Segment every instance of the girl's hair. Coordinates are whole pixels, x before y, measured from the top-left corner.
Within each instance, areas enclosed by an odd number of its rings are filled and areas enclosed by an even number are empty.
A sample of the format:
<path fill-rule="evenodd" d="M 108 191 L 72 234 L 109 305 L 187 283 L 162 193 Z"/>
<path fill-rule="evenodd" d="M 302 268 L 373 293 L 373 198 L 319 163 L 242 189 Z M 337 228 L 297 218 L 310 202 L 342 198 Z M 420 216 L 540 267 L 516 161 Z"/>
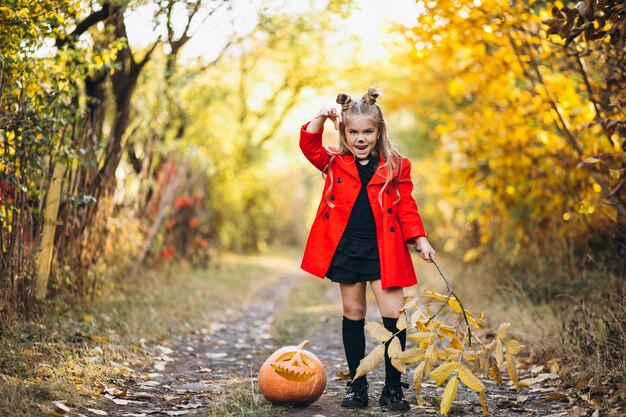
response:
<path fill-rule="evenodd" d="M 338 94 L 336 102 L 342 106 L 341 115 L 339 125 L 339 149 L 335 151 L 329 151 L 331 158 L 329 163 L 325 168 L 324 172 L 328 173 L 331 182 L 325 197 L 329 206 L 334 207 L 334 205 L 329 198 L 334 181 L 332 171 L 329 169 L 335 157 L 341 158 L 352 153 L 347 143 L 345 131 L 345 122 L 353 117 L 364 116 L 369 117 L 376 125 L 378 129 L 378 138 L 372 153 L 381 156 L 386 161 L 379 169 L 385 165 L 387 168 L 387 173 L 384 185 L 379 193 L 378 200 L 382 207 L 382 194 L 384 190 L 390 183 L 393 184 L 396 194 L 396 199 L 394 204 L 400 200 L 400 196 L 397 186 L 398 179 L 401 175 L 402 157 L 394 148 L 387 135 L 387 131 L 381 108 L 375 103 L 381 92 L 375 88 L 369 88 L 366 94 L 359 100 L 355 101 L 346 93 L 342 93 Z"/>

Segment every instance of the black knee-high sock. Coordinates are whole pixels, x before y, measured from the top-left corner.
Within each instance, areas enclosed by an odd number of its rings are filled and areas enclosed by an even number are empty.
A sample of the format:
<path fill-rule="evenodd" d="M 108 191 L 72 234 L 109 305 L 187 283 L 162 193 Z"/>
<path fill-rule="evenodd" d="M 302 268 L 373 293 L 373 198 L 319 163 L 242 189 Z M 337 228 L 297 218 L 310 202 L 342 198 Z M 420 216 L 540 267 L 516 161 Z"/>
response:
<path fill-rule="evenodd" d="M 365 357 L 365 335 L 364 330 L 365 320 L 354 320 L 348 319 L 344 315 L 342 325 L 342 334 L 345 353 L 351 377 L 355 375 L 360 362 Z M 366 382 L 366 377 L 361 377 L 357 379 Z"/>
<path fill-rule="evenodd" d="M 391 363 L 390 359 L 387 355 L 387 349 L 385 352 L 385 383 L 392 385 L 399 385 L 401 381 L 401 372 L 396 369 Z M 396 326 L 397 318 L 393 318 L 383 317 L 383 323 L 385 328 L 394 334 L 399 330 Z M 399 338 L 401 345 L 403 351 L 406 344 L 406 330 L 402 330 L 397 336 Z M 388 347 L 389 343 L 387 343 L 386 348 Z"/>

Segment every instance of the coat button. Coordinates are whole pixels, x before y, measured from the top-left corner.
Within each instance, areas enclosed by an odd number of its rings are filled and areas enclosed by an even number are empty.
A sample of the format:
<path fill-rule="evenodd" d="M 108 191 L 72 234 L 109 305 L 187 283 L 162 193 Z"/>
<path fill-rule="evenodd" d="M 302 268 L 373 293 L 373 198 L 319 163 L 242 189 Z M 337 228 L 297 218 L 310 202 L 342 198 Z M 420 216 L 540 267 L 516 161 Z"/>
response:
<path fill-rule="evenodd" d="M 392 214 L 393 211 L 392 208 L 390 208 L 387 210 L 389 214 Z"/>
<path fill-rule="evenodd" d="M 395 227 L 391 226 L 390 229 L 391 232 L 395 232 Z"/>
<path fill-rule="evenodd" d="M 330 198 L 331 201 L 334 201 L 335 199 L 335 195 L 331 195 Z"/>
<path fill-rule="evenodd" d="M 324 216 L 325 219 L 328 219 L 329 217 L 329 213 L 325 213 Z"/>
<path fill-rule="evenodd" d="M 386 194 L 390 194 L 390 189 L 388 188 L 385 190 Z"/>
<path fill-rule="evenodd" d="M 336 179 L 337 183 L 341 183 L 342 181 L 342 177 L 339 177 Z"/>

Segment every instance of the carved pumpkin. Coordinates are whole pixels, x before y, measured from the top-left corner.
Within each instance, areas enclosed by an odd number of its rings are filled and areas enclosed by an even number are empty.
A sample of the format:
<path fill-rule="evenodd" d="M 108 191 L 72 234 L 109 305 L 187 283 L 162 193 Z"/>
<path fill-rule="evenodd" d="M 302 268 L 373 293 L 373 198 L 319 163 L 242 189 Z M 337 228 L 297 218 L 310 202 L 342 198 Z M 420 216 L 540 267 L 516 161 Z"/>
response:
<path fill-rule="evenodd" d="M 326 374 L 324 366 L 316 356 L 303 348 L 310 342 L 304 341 L 298 346 L 288 346 L 280 348 L 269 357 L 260 368 L 259 375 L 259 389 L 266 399 L 274 404 L 291 405 L 307 405 L 312 403 L 320 397 L 326 387 Z"/>

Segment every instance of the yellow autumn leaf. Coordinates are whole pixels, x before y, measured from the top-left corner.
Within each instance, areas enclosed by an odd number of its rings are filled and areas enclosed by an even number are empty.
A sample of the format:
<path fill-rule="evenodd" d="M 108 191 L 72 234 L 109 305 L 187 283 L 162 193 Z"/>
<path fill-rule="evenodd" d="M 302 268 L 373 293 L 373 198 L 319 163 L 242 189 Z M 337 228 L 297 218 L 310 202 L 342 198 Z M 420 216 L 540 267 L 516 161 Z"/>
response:
<path fill-rule="evenodd" d="M 384 360 L 385 352 L 385 344 L 380 344 L 373 349 L 365 358 L 361 360 L 359 365 L 356 371 L 354 379 L 358 378 L 365 375 L 370 372 L 374 369 Z"/>
<path fill-rule="evenodd" d="M 399 338 L 395 335 L 389 344 L 387 351 L 387 356 L 388 354 L 389 358 L 393 358 L 397 357 L 398 354 L 402 352 L 401 344 Z"/>
<path fill-rule="evenodd" d="M 445 347 L 444 350 L 448 358 L 458 358 L 462 353 L 463 352 L 459 349 L 457 349 L 450 347 Z"/>
<path fill-rule="evenodd" d="M 463 351 L 462 354 L 464 359 L 470 362 L 477 360 L 483 351 L 477 351 L 479 352 L 473 351 L 475 352 L 469 351 Z"/>
<path fill-rule="evenodd" d="M 466 312 L 465 316 L 470 324 L 471 325 L 478 329 L 480 328 L 480 324 L 478 322 L 472 314 L 466 311 Z M 480 320 L 482 321 L 482 317 Z"/>
<path fill-rule="evenodd" d="M 442 322 L 441 321 L 436 319 L 432 319 L 426 326 L 428 330 L 435 330 L 441 326 L 442 324 Z"/>
<path fill-rule="evenodd" d="M 417 310 L 413 312 L 411 316 L 410 323 L 413 324 L 417 323 L 422 317 L 423 315 L 421 311 L 419 310 Z"/>
<path fill-rule="evenodd" d="M 404 351 L 397 355 L 396 359 L 403 361 L 405 363 L 412 363 L 423 360 L 425 357 L 425 350 L 420 348 L 412 348 Z"/>
<path fill-rule="evenodd" d="M 460 363 L 458 375 L 461 381 L 469 388 L 475 391 L 480 392 L 485 391 L 485 386 L 479 378 L 468 368 L 464 365 Z"/>
<path fill-rule="evenodd" d="M 435 298 L 439 300 L 447 300 L 448 296 L 432 291 L 428 290 L 424 290 L 424 293 L 429 296 Z"/>
<path fill-rule="evenodd" d="M 423 381 L 424 372 L 425 368 L 425 362 L 423 361 L 415 368 L 413 376 L 413 383 L 415 387 L 416 393 L 419 396 L 421 393 L 421 385 Z"/>
<path fill-rule="evenodd" d="M 516 355 L 518 354 L 523 350 L 524 346 L 514 339 L 511 339 L 506 342 L 506 347 L 508 353 L 509 351 L 512 355 Z"/>
<path fill-rule="evenodd" d="M 451 337 L 456 335 L 456 330 L 454 327 L 445 325 L 440 325 L 438 329 L 438 332 L 442 335 Z"/>
<path fill-rule="evenodd" d="M 396 326 L 399 331 L 403 330 L 407 328 L 406 315 L 405 310 L 401 311 L 397 321 Z"/>
<path fill-rule="evenodd" d="M 448 304 L 455 312 L 460 313 L 462 312 L 462 310 L 461 306 L 457 300 L 456 298 L 452 297 L 448 300 Z"/>
<path fill-rule="evenodd" d="M 429 378 L 435 381 L 437 387 L 441 385 L 445 380 L 450 375 L 456 370 L 458 366 L 458 362 L 447 362 L 442 364 L 436 368 L 429 374 Z"/>
<path fill-rule="evenodd" d="M 406 371 L 407 370 L 405 362 L 402 361 L 397 358 L 392 358 L 391 361 L 391 365 L 400 372 L 404 374 Z"/>
<path fill-rule="evenodd" d="M 437 360 L 437 349 L 435 343 L 430 343 L 426 351 L 424 363 L 425 361 L 425 365 L 424 372 L 427 376 L 429 374 L 432 368 L 435 364 Z"/>
<path fill-rule="evenodd" d="M 479 398 L 481 405 L 483 414 L 486 415 L 488 415 L 488 405 L 486 395 L 486 390 L 484 390 L 479 393 Z"/>
<path fill-rule="evenodd" d="M 479 356 L 479 366 L 481 370 L 482 370 L 484 374 L 487 374 L 489 370 L 490 362 L 491 358 L 491 354 L 488 349 L 484 348 L 486 349 L 480 352 L 482 353 Z"/>
<path fill-rule="evenodd" d="M 515 358 L 508 352 L 506 354 L 506 359 L 507 369 L 512 382 L 515 384 L 516 388 L 517 391 L 521 390 L 520 389 L 519 383 L 517 375 L 516 368 Z"/>
<path fill-rule="evenodd" d="M 502 364 L 504 360 L 503 353 L 503 347 L 502 342 L 500 338 L 497 338 L 496 341 L 495 357 L 498 364 L 498 365 Z"/>
<path fill-rule="evenodd" d="M 506 339 L 509 327 L 510 327 L 510 323 L 502 323 L 498 328 L 496 332 L 498 337 L 501 339 Z"/>
<path fill-rule="evenodd" d="M 456 396 L 458 388 L 458 380 L 456 376 L 453 376 L 447 384 L 442 395 L 440 407 L 440 414 L 447 415 Z"/>
<path fill-rule="evenodd" d="M 503 382 L 502 376 L 499 368 L 496 362 L 492 361 L 491 364 L 490 370 L 490 374 L 492 378 L 496 384 L 501 385 Z"/>
<path fill-rule="evenodd" d="M 405 310 L 411 307 L 416 308 L 417 310 L 416 302 L 417 304 L 418 298 L 416 297 L 406 297 L 405 295 L 404 300 L 404 304 L 401 310 Z"/>
<path fill-rule="evenodd" d="M 428 332 L 429 328 L 424 324 L 424 322 L 417 320 L 415 323 L 416 328 L 422 332 Z"/>
<path fill-rule="evenodd" d="M 434 332 L 415 332 L 417 333 L 413 333 L 407 334 L 407 338 L 412 341 L 415 342 L 426 342 L 430 343 L 433 342 L 436 335 Z"/>
<path fill-rule="evenodd" d="M 375 339 L 382 342 L 385 342 L 391 338 L 392 333 L 388 330 L 381 324 L 377 322 L 369 321 L 365 324 L 365 328 L 370 335 Z"/>

